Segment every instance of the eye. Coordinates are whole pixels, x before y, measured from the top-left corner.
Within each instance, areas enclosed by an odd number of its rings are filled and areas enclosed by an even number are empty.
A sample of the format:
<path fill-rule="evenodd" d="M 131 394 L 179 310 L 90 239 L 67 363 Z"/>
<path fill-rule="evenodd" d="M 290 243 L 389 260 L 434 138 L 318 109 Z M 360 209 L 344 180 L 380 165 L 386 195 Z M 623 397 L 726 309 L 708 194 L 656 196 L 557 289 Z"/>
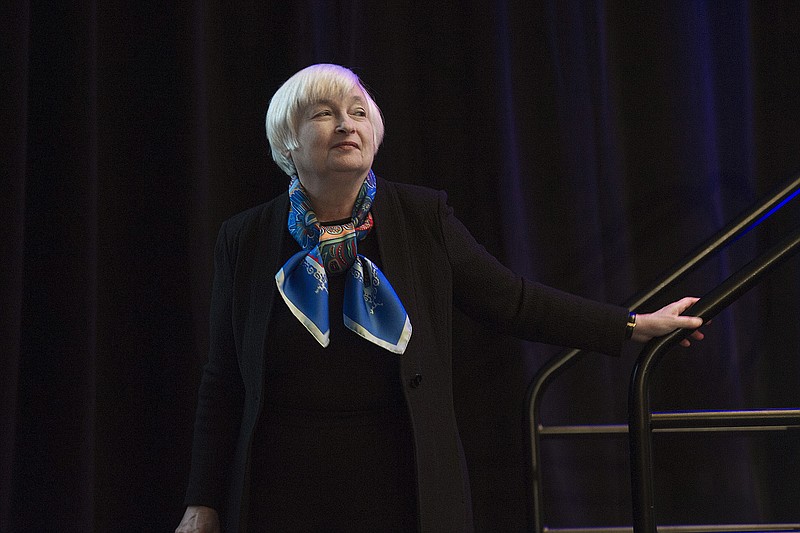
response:
<path fill-rule="evenodd" d="M 351 113 L 355 116 L 362 117 L 366 117 L 367 115 L 366 110 L 363 108 L 358 108 L 354 109 Z"/>
<path fill-rule="evenodd" d="M 315 112 L 312 116 L 315 117 L 322 117 L 331 116 L 332 114 L 331 110 L 326 109 L 322 109 Z"/>

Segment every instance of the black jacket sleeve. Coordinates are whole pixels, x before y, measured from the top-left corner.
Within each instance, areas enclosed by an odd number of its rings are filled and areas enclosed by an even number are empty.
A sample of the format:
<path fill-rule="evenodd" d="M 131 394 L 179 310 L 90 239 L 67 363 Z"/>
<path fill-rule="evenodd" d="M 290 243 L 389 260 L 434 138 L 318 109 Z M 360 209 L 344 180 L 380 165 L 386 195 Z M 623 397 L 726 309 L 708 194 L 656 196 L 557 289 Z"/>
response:
<path fill-rule="evenodd" d="M 230 465 L 234 454 L 243 408 L 243 386 L 237 359 L 232 320 L 233 279 L 235 249 L 235 235 L 229 235 L 229 226 L 226 222 L 221 228 L 215 249 L 214 260 L 215 267 L 210 312 L 210 332 L 209 359 L 204 367 L 198 398 L 195 422 L 190 478 L 185 500 L 186 505 L 203 505 L 222 511 L 226 502 L 226 494 Z"/>
<path fill-rule="evenodd" d="M 628 309 L 587 299 L 534 282 L 516 274 L 502 264 L 475 240 L 446 203 L 446 195 L 440 192 L 438 211 L 442 237 L 450 262 L 452 271 L 454 304 L 471 317 L 499 331 L 522 339 L 618 355 L 623 344 Z"/>

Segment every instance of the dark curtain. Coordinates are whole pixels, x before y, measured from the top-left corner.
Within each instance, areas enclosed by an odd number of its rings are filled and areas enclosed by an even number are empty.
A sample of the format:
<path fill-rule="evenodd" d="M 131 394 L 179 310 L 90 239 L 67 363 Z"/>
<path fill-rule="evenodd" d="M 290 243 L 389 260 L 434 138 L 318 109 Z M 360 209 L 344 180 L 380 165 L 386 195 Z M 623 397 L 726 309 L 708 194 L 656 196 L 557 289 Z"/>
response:
<path fill-rule="evenodd" d="M 800 8 L 792 1 L 717 2 L 515 1 L 387 2 L 349 1 L 44 2 L 12 0 L 0 15 L 2 47 L 2 186 L 0 212 L 0 386 L 0 531 L 170 531 L 183 511 L 196 390 L 206 353 L 212 246 L 221 220 L 284 191 L 288 181 L 270 160 L 262 125 L 269 97 L 288 76 L 312 62 L 337 62 L 362 75 L 384 113 L 388 132 L 374 167 L 384 178 L 445 189 L 457 214 L 487 248 L 520 273 L 578 294 L 618 303 L 644 287 L 754 201 L 800 170 Z M 672 353 L 659 370 L 653 405 L 658 409 L 799 406 L 800 400 L 800 263 L 795 258 L 714 321 L 703 344 Z M 457 409 L 470 471 L 478 531 L 524 531 L 527 518 L 523 406 L 526 383 L 556 348 L 499 337 L 459 315 L 455 361 Z M 667 437 L 657 439 L 657 511 L 662 523 L 799 521 L 800 437 L 790 431 L 784 435 Z M 554 526 L 617 525 L 631 523 L 626 441 L 613 439 L 584 442 L 548 441 L 544 451 L 547 523 Z M 592 355 L 573 369 L 546 394 L 545 415 L 550 423 L 624 422 L 627 383 L 636 346 L 618 359 Z M 790 204 L 664 297 L 703 294 L 800 223 L 800 209 Z"/>

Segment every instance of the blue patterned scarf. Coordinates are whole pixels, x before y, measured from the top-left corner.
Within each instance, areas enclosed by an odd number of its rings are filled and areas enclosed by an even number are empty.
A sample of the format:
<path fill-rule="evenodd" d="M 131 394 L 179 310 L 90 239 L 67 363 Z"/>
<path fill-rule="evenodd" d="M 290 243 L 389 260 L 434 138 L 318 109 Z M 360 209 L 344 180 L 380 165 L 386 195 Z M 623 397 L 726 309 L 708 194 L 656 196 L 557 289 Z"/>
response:
<path fill-rule="evenodd" d="M 328 275 L 346 274 L 343 313 L 344 325 L 367 340 L 392 352 L 402 354 L 411 338 L 412 328 L 405 309 L 388 281 L 375 264 L 357 252 L 357 243 L 365 237 L 372 228 L 373 220 L 370 212 L 376 189 L 376 178 L 371 169 L 359 191 L 354 207 L 351 221 L 340 225 L 322 226 L 317 219 L 305 190 L 295 175 L 289 186 L 290 208 L 287 228 L 303 250 L 291 257 L 275 276 L 279 291 L 291 311 L 323 347 L 329 346 L 330 338 L 328 299 Z"/>

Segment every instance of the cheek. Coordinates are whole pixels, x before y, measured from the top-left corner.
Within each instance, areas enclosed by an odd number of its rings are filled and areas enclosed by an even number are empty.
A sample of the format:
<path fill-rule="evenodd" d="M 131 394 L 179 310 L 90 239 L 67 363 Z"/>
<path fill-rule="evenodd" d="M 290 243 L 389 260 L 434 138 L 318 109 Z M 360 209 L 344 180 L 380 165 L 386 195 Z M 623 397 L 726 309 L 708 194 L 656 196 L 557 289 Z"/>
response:
<path fill-rule="evenodd" d="M 297 139 L 301 149 L 305 148 L 306 149 L 316 146 L 320 144 L 322 135 L 314 125 L 306 125 L 301 127 L 298 133 Z"/>
<path fill-rule="evenodd" d="M 300 160 L 309 161 L 319 157 L 321 143 L 315 137 L 307 136 L 304 138 L 300 139 L 300 146 L 293 152 L 295 160 Z"/>
<path fill-rule="evenodd" d="M 370 152 L 373 153 L 376 151 L 376 142 L 375 135 L 372 129 L 369 129 L 363 133 L 362 138 L 362 142 L 365 147 L 368 147 Z"/>

